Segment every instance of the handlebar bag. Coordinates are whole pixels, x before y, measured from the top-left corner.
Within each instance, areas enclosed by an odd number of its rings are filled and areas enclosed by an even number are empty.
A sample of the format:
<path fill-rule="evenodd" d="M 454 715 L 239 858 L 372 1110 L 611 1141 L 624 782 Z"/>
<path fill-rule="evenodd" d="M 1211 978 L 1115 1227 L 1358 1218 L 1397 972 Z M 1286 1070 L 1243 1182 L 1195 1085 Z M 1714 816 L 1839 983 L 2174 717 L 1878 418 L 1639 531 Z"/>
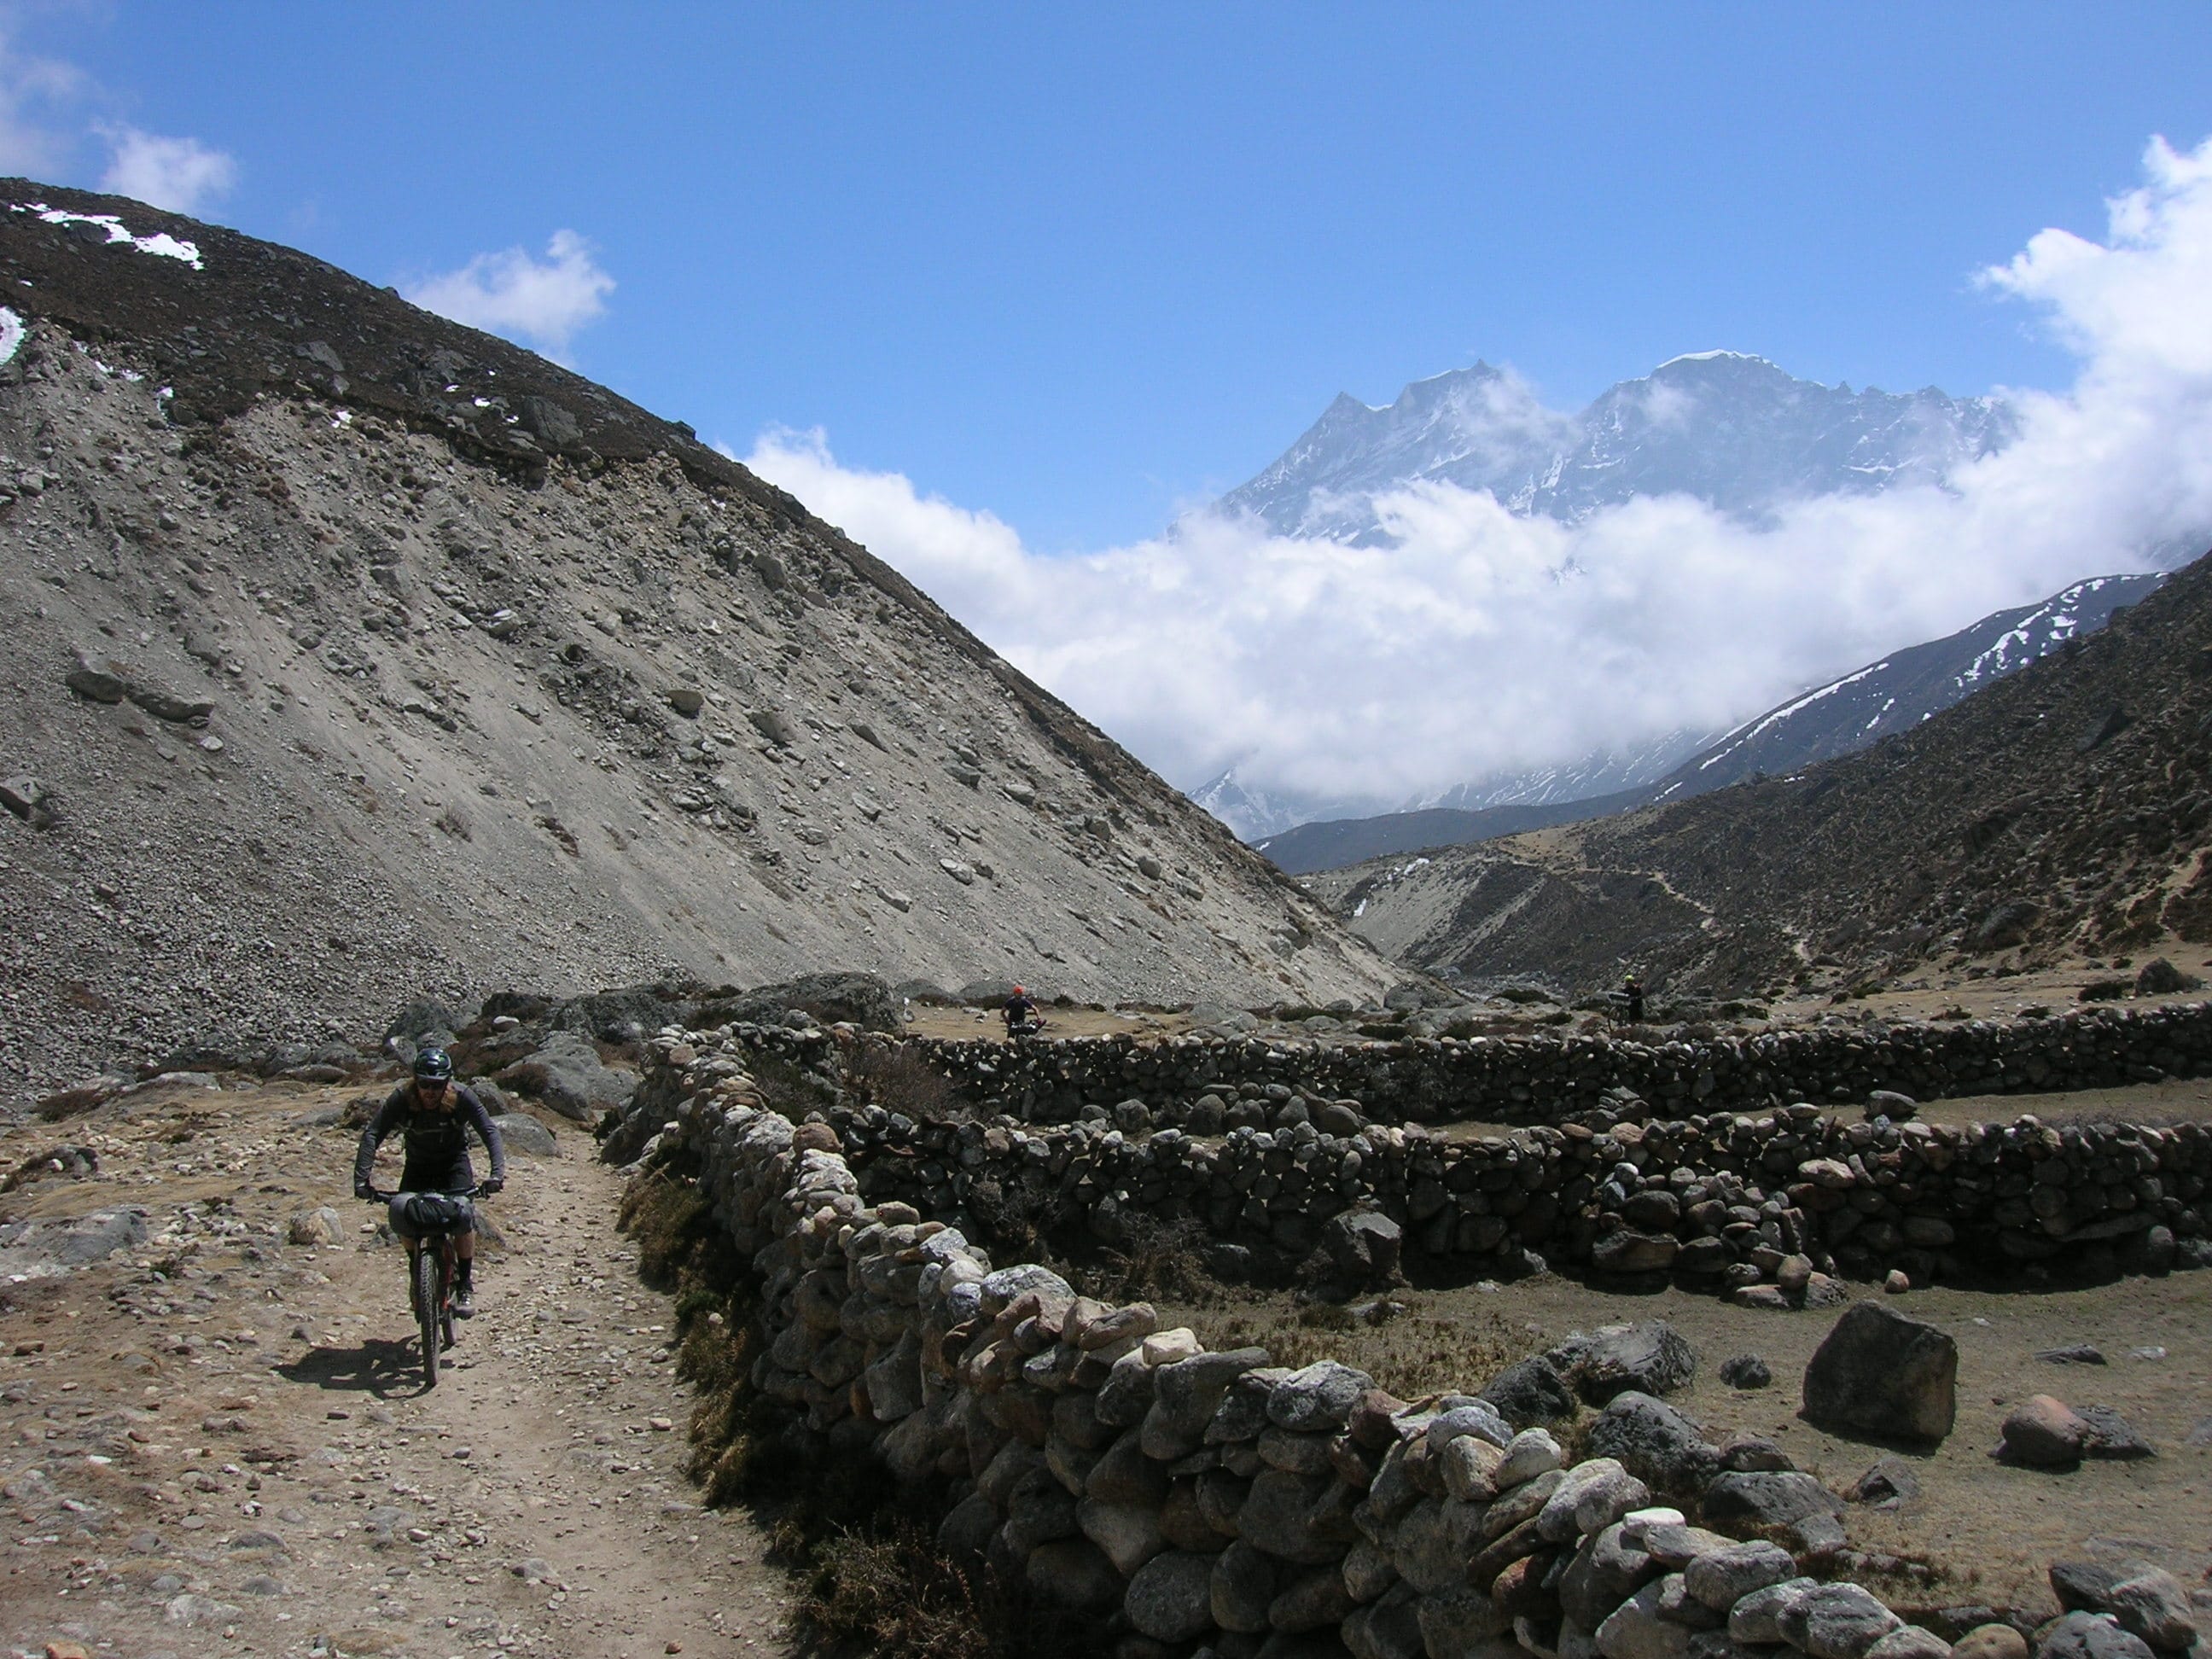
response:
<path fill-rule="evenodd" d="M 410 1193 L 403 1209 L 408 1225 L 422 1232 L 455 1232 L 469 1231 L 473 1212 L 467 1200 L 445 1193 Z"/>

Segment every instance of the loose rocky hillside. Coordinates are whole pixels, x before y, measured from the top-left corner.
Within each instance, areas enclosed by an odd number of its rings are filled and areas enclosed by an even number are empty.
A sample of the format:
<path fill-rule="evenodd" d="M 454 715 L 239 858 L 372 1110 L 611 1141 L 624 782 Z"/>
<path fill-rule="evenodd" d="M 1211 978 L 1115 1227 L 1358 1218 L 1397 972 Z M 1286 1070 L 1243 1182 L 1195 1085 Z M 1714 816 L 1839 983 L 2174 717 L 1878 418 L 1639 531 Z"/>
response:
<path fill-rule="evenodd" d="M 558 992 L 681 972 L 747 984 L 831 963 L 956 984 L 1003 975 L 1083 996 L 1160 1000 L 1368 998 L 1389 981 L 1383 964 L 1255 855 L 860 547 L 690 434 L 523 350 L 438 319 L 306 256 L 126 201 L 0 180 L 0 1005 L 9 1031 L 0 1079 L 21 1084 L 191 1046 L 361 1030 L 407 997 L 528 986 Z"/>
<path fill-rule="evenodd" d="M 2212 879 L 2203 866 L 2212 748 L 2212 563 L 2201 559 L 2095 635 L 1874 748 L 1778 779 L 1757 781 L 1671 805 L 1411 860 L 1375 861 L 1310 880 L 1378 949 L 1423 967 L 1474 977 L 1533 973 L 1585 990 L 1612 982 L 1632 964 L 1680 990 L 1767 991 L 1822 981 L 1857 988 L 1917 971 L 2036 968 L 2070 957 L 2200 946 L 2212 940 Z"/>

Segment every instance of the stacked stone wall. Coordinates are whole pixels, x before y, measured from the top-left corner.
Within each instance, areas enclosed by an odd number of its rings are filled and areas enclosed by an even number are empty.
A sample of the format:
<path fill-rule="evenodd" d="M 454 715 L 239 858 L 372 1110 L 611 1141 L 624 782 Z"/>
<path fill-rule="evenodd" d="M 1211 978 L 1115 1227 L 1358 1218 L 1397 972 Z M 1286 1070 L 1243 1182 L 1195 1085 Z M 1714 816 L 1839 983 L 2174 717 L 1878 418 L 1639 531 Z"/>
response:
<path fill-rule="evenodd" d="M 1207 1648 L 1225 1659 L 1349 1650 L 1358 1659 L 1446 1659 L 1517 1650 L 1547 1659 L 1685 1659 L 1694 1651 L 1828 1659 L 1942 1659 L 1951 1645 L 1854 1584 L 1817 1583 L 1801 1568 L 1839 1569 L 1833 1500 L 1808 1475 L 1767 1472 L 1717 1478 L 1806 1499 L 1778 1542 L 1728 1535 L 1691 1524 L 1613 1457 L 1569 1463 L 1547 1431 L 1516 1427 L 1473 1395 L 1399 1402 L 1357 1370 L 1328 1360 L 1287 1370 L 1256 1348 L 1209 1354 L 1188 1330 L 1162 1330 L 1151 1306 L 1100 1304 L 1037 1265 L 998 1266 L 962 1232 L 901 1201 L 871 1203 L 830 1127 L 760 1109 L 738 1042 L 665 1040 L 660 1091 L 674 1113 L 659 1149 L 688 1156 L 716 1217 L 754 1265 L 763 1341 L 751 1382 L 834 1445 L 878 1457 L 902 1482 L 950 1482 L 938 1540 L 951 1556 L 985 1561 L 1041 1597 L 1117 1624 L 1126 1653 L 1163 1655 Z M 1739 1504 L 1735 1531 L 1760 1521 Z"/>
<path fill-rule="evenodd" d="M 1799 1255 L 1820 1272 L 1872 1279 L 1898 1269 L 1918 1283 L 2066 1255 L 2079 1265 L 2157 1268 L 2204 1261 L 2212 1178 L 2212 1126 L 2047 1125 L 2033 1119 L 1960 1126 L 1839 1118 L 1807 1103 L 1776 1110 L 1589 1126 L 1540 1127 L 1449 1139 L 1413 1126 L 1372 1125 L 1346 1135 L 1324 1133 L 1309 1121 L 1201 1142 L 1172 1128 L 1138 1135 L 1093 1122 L 1048 1129 L 999 1122 L 923 1123 L 877 1108 L 834 1115 L 864 1194 L 983 1224 L 1008 1212 L 1066 1231 L 1066 1243 L 1122 1241 L 1138 1219 L 1194 1224 L 1216 1242 L 1287 1267 L 1323 1247 L 1359 1277 L 1352 1219 L 1379 1215 L 1399 1229 L 1407 1251 L 1514 1272 L 1529 1255 L 1618 1272 L 1666 1271 L 1753 1297 Z"/>
<path fill-rule="evenodd" d="M 986 1039 L 914 1041 L 974 1107 L 1032 1121 L 1070 1121 L 1085 1105 L 1139 1097 L 1172 1123 L 1209 1093 L 1231 1106 L 1249 1089 L 1263 1098 L 1271 1088 L 1359 1101 L 1369 1117 L 1392 1122 L 1541 1123 L 1601 1104 L 1610 1090 L 1626 1089 L 1662 1113 L 1748 1110 L 1783 1102 L 1861 1103 L 1877 1090 L 1898 1091 L 1923 1101 L 1977 1095 L 2072 1091 L 2212 1073 L 2212 1004 L 2198 1002 L 2137 1008 L 2095 1008 L 2006 1023 L 1978 1020 L 1822 1027 L 1650 1042 L 1588 1034 L 1332 1042 L 1191 1036 L 1161 1041 L 1122 1036 L 1003 1042 Z"/>

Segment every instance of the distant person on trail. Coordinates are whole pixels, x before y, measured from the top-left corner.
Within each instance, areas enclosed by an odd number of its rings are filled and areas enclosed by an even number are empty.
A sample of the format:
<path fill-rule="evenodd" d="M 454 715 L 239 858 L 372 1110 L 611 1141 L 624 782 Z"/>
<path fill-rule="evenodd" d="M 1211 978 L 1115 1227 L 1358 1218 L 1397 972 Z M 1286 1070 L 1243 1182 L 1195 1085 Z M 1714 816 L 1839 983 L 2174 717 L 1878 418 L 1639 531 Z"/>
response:
<path fill-rule="evenodd" d="M 1017 984 L 1001 1012 L 1009 1036 L 1030 1034 L 1037 1029 L 1040 1024 L 1036 1005 L 1022 986 Z"/>
<path fill-rule="evenodd" d="M 1640 976 L 1633 971 L 1626 976 L 1623 993 L 1626 1006 L 1626 1019 L 1628 1024 L 1642 1024 L 1644 1018 L 1644 987 Z"/>
<path fill-rule="evenodd" d="M 463 1194 L 473 1187 L 486 1195 L 502 1189 L 507 1163 L 501 1137 L 475 1091 L 455 1083 L 453 1060 L 442 1048 L 425 1048 L 414 1059 L 411 1079 L 389 1096 L 362 1134 L 356 1161 L 353 1186 L 357 1198 L 376 1196 L 371 1177 L 379 1146 L 396 1132 L 403 1135 L 405 1152 L 398 1192 L 392 1196 L 389 1213 L 393 1231 L 405 1239 L 411 1257 L 417 1245 L 404 1220 L 405 1195 L 418 1192 Z M 458 1235 L 456 1280 L 453 1295 L 453 1312 L 463 1318 L 472 1316 L 472 1267 L 476 1240 L 473 1230 Z M 477 1186 L 467 1150 L 466 1133 L 473 1127 L 490 1154 L 492 1175 Z"/>

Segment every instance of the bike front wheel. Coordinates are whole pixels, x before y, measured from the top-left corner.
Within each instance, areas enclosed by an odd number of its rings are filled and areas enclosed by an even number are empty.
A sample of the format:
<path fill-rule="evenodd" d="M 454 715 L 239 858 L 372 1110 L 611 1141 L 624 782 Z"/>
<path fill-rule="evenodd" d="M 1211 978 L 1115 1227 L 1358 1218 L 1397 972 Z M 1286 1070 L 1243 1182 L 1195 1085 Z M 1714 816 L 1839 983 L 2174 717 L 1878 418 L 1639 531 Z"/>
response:
<path fill-rule="evenodd" d="M 440 1263 L 437 1253 L 426 1244 L 416 1252 L 412 1264 L 412 1297 L 418 1325 L 425 1389 L 436 1386 L 441 1357 L 441 1304 Z"/>

